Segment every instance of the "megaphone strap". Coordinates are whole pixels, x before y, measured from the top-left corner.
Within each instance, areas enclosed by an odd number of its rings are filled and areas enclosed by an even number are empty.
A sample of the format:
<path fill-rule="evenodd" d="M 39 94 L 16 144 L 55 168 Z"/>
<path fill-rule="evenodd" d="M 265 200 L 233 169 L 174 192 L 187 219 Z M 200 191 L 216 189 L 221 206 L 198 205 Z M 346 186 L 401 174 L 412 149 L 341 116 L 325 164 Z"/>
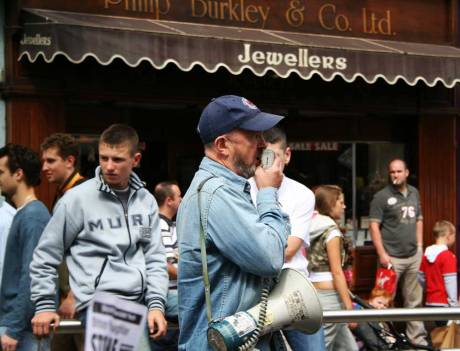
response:
<path fill-rule="evenodd" d="M 210 285 L 208 271 L 207 263 L 206 240 L 206 233 L 205 228 L 207 225 L 207 213 L 209 208 L 207 208 L 204 221 L 202 217 L 201 206 L 201 191 L 207 181 L 215 177 L 211 176 L 203 180 L 199 185 L 197 189 L 198 197 L 198 208 L 200 220 L 200 246 L 202 266 L 203 279 L 204 283 L 207 314 L 208 323 L 211 323 L 213 321 L 212 316 L 212 310 L 210 294 Z"/>

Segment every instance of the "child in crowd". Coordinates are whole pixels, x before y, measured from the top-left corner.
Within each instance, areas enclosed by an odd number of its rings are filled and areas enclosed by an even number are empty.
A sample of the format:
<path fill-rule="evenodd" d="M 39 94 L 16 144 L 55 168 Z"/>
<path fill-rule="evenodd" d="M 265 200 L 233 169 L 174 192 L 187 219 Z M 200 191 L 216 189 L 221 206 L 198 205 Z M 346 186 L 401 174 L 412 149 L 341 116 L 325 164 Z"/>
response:
<path fill-rule="evenodd" d="M 371 291 L 368 303 L 374 308 L 377 309 L 385 309 L 393 306 L 392 296 L 388 291 L 384 289 L 375 288 Z"/>
<path fill-rule="evenodd" d="M 374 351 L 387 350 L 391 349 L 396 340 L 385 323 L 379 322 L 361 322 L 353 332 L 357 339 L 362 342 L 363 346 L 360 345 L 360 350 Z M 368 302 L 368 306 L 363 306 L 363 307 L 379 309 L 385 309 L 392 306 L 393 303 L 391 294 L 386 290 L 378 288 L 374 288 L 371 292 Z"/>
<path fill-rule="evenodd" d="M 456 230 L 454 225 L 450 221 L 443 220 L 435 223 L 433 230 L 435 244 L 426 248 L 419 271 L 419 281 L 424 288 L 426 293 L 426 306 L 447 307 L 458 306 L 457 299 L 457 261 L 456 256 L 448 249 L 454 245 Z M 441 326 L 446 325 L 447 321 L 436 321 L 436 326 Z"/>

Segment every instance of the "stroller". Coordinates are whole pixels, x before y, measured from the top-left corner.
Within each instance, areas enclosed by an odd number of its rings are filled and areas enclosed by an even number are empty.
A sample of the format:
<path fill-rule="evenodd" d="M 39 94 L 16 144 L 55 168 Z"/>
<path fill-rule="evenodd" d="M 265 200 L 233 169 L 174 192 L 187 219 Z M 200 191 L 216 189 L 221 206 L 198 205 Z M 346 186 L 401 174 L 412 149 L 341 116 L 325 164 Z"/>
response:
<path fill-rule="evenodd" d="M 399 333 L 392 322 L 359 322 L 359 327 L 352 331 L 357 338 L 364 343 L 363 350 L 371 351 L 390 350 L 425 350 L 436 351 L 433 347 L 425 345 L 417 345 L 411 342 L 404 333 Z M 362 299 L 354 294 L 349 292 L 353 301 L 366 309 L 372 309 L 375 308 Z"/>

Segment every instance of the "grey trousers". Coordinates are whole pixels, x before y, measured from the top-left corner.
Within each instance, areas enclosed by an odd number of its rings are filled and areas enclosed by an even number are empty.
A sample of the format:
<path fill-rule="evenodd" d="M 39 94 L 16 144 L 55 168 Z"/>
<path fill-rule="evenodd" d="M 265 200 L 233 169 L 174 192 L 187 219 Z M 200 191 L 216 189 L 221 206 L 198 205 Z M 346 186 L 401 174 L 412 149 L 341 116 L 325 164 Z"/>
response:
<path fill-rule="evenodd" d="M 398 286 L 401 282 L 401 292 L 402 290 L 404 308 L 413 308 L 422 307 L 423 290 L 418 281 L 417 276 L 423 253 L 422 249 L 420 247 L 414 256 L 406 258 L 401 258 L 391 257 L 390 259 L 397 276 Z M 413 321 L 407 322 L 406 329 L 406 336 L 414 343 L 422 345 L 427 345 L 427 339 L 426 341 L 427 334 L 423 321 Z"/>

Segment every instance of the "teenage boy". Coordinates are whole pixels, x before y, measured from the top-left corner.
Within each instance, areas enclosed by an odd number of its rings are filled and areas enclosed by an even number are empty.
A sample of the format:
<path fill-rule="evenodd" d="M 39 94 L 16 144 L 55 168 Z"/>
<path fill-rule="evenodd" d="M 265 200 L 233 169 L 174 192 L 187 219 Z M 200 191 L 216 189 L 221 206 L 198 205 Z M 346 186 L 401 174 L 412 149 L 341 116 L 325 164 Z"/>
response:
<path fill-rule="evenodd" d="M 178 243 L 176 229 L 175 217 L 182 199 L 181 192 L 177 182 L 173 181 L 163 181 L 156 185 L 154 191 L 154 196 L 157 201 L 159 208 L 161 234 L 164 247 L 165 247 L 169 279 L 169 284 L 168 297 L 166 307 L 166 315 L 169 320 L 178 322 L 178 303 L 177 282 L 178 252 Z M 164 338 L 157 340 L 151 340 L 151 345 L 153 350 L 177 350 L 178 344 L 179 330 L 169 330 Z"/>
<path fill-rule="evenodd" d="M 42 157 L 42 171 L 49 182 L 57 185 L 57 189 L 53 203 L 53 209 L 58 200 L 69 190 L 85 181 L 85 178 L 80 175 L 76 169 L 76 165 L 79 155 L 79 145 L 73 137 L 67 134 L 61 133 L 55 133 L 45 139 L 41 145 Z M 60 303 L 58 312 L 61 317 L 67 319 L 74 319 L 76 310 L 75 307 L 75 302 L 73 293 L 70 289 L 68 268 L 64 261 L 59 267 L 58 275 L 59 279 L 59 289 Z M 83 338 L 81 334 L 58 334 L 53 337 L 51 345 L 51 349 L 55 351 L 66 350 L 66 351 L 83 350 Z"/>
<path fill-rule="evenodd" d="M 54 207 L 56 203 L 65 193 L 69 189 L 84 182 L 85 178 L 80 175 L 76 169 L 76 165 L 79 155 L 79 145 L 73 137 L 67 134 L 61 133 L 55 133 L 45 139 L 41 145 L 42 157 L 42 170 L 47 179 L 51 183 L 56 184 L 58 188 L 54 199 L 53 206 Z"/>
<path fill-rule="evenodd" d="M 49 335 L 50 322 L 58 323 L 60 318 L 56 311 L 55 301 L 57 269 L 67 251 L 66 260 L 70 275 L 70 288 L 74 292 L 77 314 L 81 320 L 85 321 L 86 309 L 97 291 L 106 292 L 127 300 L 145 303 L 148 307 L 148 322 L 150 334 L 156 339 L 166 334 L 166 322 L 164 316 L 164 308 L 168 285 L 168 278 L 164 248 L 162 244 L 159 225 L 158 207 L 152 195 L 145 189 L 144 184 L 132 170 L 140 163 L 141 155 L 138 151 L 138 135 L 134 129 L 125 125 L 115 124 L 106 129 L 102 134 L 99 141 L 99 164 L 95 177 L 72 189 L 60 200 L 36 250 L 31 265 L 32 289 L 32 299 L 35 304 L 35 315 L 32 321 L 34 333 L 38 336 Z"/>
<path fill-rule="evenodd" d="M 283 178 L 277 193 L 278 200 L 281 208 L 289 217 L 291 228 L 284 254 L 285 263 L 282 268 L 290 268 L 295 269 L 308 277 L 308 262 L 302 251 L 308 247 L 310 243 L 310 227 L 315 205 L 315 197 L 312 191 L 302 184 L 288 177 L 283 172 Z M 297 330 L 284 330 L 283 332 L 289 344 L 294 351 L 302 350 L 305 351 L 325 351 L 324 331 L 322 327 L 318 332 L 309 335 Z M 291 157 L 291 150 L 288 145 L 286 133 L 278 127 L 273 127 L 263 133 L 267 148 L 273 151 L 282 162 L 282 171 L 289 164 Z M 251 196 L 254 204 L 257 200 L 258 188 L 254 178 L 249 179 L 251 187 Z"/>
<path fill-rule="evenodd" d="M 0 296 L 0 324 L 1 348 L 5 351 L 36 351 L 38 342 L 33 335 L 30 320 L 33 315 L 34 309 L 30 297 L 30 287 L 29 266 L 35 248 L 49 219 L 49 212 L 43 203 L 37 200 L 34 187 L 40 185 L 40 160 L 37 154 L 31 150 L 22 146 L 9 144 L 0 149 L 0 186 L 4 195 L 13 203 L 17 210 L 11 226 L 6 245 L 4 264 Z M 48 350 L 48 344 L 43 340 L 40 350 Z"/>

